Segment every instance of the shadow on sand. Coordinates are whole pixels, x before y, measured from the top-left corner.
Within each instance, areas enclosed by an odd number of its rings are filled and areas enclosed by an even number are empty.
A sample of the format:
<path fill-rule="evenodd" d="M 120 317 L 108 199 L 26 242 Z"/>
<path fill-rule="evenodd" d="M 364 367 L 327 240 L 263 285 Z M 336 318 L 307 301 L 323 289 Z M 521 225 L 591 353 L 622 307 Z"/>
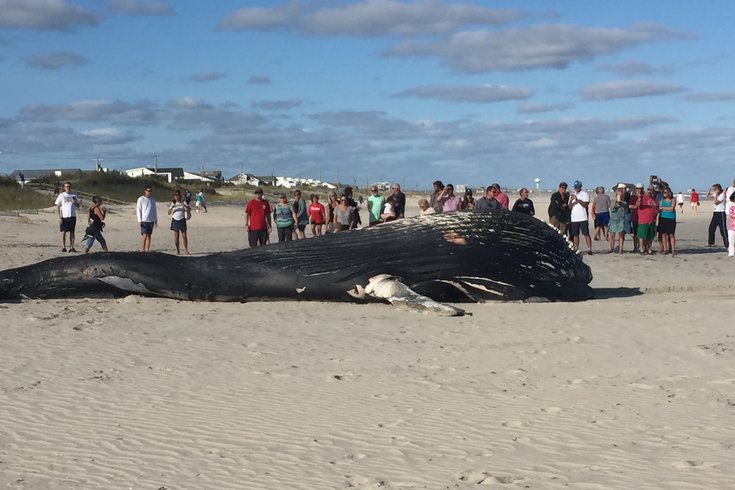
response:
<path fill-rule="evenodd" d="M 616 288 L 594 288 L 594 299 L 605 299 L 622 298 L 626 298 L 643 295 L 644 294 L 639 288 L 623 287 Z"/>

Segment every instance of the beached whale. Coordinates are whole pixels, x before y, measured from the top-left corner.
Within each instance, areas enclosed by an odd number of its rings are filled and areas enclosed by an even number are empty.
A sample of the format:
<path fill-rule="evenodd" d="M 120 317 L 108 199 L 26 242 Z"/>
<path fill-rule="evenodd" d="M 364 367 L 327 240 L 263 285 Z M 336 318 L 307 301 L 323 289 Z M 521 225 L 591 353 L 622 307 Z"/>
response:
<path fill-rule="evenodd" d="M 193 301 L 314 300 L 332 301 L 387 300 L 395 305 L 450 315 L 461 315 L 463 310 L 439 302 L 474 302 L 543 298 L 553 301 L 578 301 L 593 298 L 591 271 L 567 239 L 546 223 L 522 214 L 502 210 L 485 212 L 458 212 L 403 219 L 375 226 L 308 239 L 198 257 L 185 257 L 161 253 L 116 252 L 54 258 L 39 263 L 0 272 L 0 298 L 54 298 L 123 296 L 131 293 Z"/>

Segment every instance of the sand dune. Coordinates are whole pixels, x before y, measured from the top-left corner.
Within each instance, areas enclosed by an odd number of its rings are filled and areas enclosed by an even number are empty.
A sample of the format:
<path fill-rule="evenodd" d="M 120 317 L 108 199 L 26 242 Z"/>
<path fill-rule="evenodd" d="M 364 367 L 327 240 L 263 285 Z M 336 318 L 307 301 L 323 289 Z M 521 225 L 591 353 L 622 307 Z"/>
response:
<path fill-rule="evenodd" d="M 604 244 L 594 242 L 596 254 L 583 258 L 592 267 L 598 298 L 584 303 L 515 303 L 468 305 L 469 317 L 446 319 L 395 310 L 391 306 L 284 302 L 237 304 L 194 303 L 139 297 L 106 300 L 28 301 L 0 304 L 0 486 L 14 488 L 169 488 L 480 488 L 729 488 L 735 476 L 735 338 L 729 317 L 735 303 L 728 273 L 733 263 L 722 249 L 705 248 L 709 213 L 686 212 L 679 219 L 679 256 L 607 255 Z M 0 216 L 0 263 L 6 268 L 61 255 L 53 214 L 44 211 L 36 215 Z M 195 215 L 190 224 L 190 249 L 196 254 L 245 246 L 241 208 L 211 206 L 209 214 Z M 131 207 L 113 209 L 105 234 L 112 250 L 136 250 L 139 238 Z M 163 220 L 153 237 L 153 249 L 173 252 L 173 241 Z"/>

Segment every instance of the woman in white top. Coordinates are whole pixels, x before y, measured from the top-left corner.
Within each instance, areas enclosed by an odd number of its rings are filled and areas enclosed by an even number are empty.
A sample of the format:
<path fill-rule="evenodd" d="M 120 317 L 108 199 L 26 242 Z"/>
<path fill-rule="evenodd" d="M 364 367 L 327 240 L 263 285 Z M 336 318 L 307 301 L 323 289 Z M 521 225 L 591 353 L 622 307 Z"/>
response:
<path fill-rule="evenodd" d="M 172 202 L 168 205 L 168 213 L 172 218 L 170 228 L 174 234 L 174 241 L 177 253 L 180 254 L 180 235 L 183 240 L 184 250 L 186 255 L 190 255 L 188 247 L 187 222 L 186 220 L 190 215 L 191 212 L 189 206 L 182 199 L 181 191 L 177 190 L 173 194 Z"/>
<path fill-rule="evenodd" d="M 708 235 L 708 247 L 715 247 L 715 232 L 718 227 L 720 229 L 720 233 L 723 239 L 724 245 L 727 249 L 728 245 L 725 206 L 725 194 L 720 184 L 718 183 L 713 185 L 707 195 L 708 197 L 712 196 L 714 200 L 713 205 L 713 215 L 709 226 Z"/>

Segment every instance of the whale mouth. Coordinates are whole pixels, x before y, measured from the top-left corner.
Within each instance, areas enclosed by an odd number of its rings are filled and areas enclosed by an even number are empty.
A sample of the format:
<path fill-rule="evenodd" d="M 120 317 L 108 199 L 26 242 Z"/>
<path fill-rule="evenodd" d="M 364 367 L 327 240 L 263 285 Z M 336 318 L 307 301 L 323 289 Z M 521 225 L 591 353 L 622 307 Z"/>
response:
<path fill-rule="evenodd" d="M 118 276 L 105 276 L 96 278 L 100 281 L 106 284 L 121 290 L 137 294 L 150 295 L 155 294 L 147 288 L 144 284 L 135 282 L 130 278 Z"/>

